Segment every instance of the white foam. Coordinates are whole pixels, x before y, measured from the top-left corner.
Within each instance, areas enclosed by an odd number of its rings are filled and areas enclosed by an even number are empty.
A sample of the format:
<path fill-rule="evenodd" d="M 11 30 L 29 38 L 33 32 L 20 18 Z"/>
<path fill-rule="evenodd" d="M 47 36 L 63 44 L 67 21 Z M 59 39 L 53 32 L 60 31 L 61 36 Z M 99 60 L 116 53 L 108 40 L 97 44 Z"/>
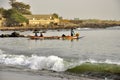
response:
<path fill-rule="evenodd" d="M 44 69 L 51 70 L 59 72 L 61 71 L 65 71 L 66 70 L 65 66 L 64 61 L 63 59 L 58 57 L 59 56 L 47 56 L 49 57 L 41 56 L 33 55 L 30 57 L 29 57 L 22 55 L 14 55 L 2 54 L 1 52 L 0 57 L 0 63 L 3 64 L 10 65 L 8 64 L 13 65 L 17 65 L 26 66 L 32 69 L 40 69 L 40 70 Z"/>
<path fill-rule="evenodd" d="M 25 58 L 26 60 L 25 56 L 22 55 L 18 56 L 12 55 L 14 56 L 10 55 L 8 57 L 7 55 L 5 59 L 4 57 L 4 63 L 6 64 L 19 65 L 24 65 L 25 63 Z"/>
<path fill-rule="evenodd" d="M 13 66 L 16 65 L 28 67 L 28 68 L 36 70 L 40 70 L 44 69 L 47 70 L 51 70 L 59 72 L 64 71 L 71 68 L 87 62 L 92 63 L 100 63 L 115 64 L 120 65 L 120 61 L 114 61 L 107 59 L 104 61 L 98 61 L 93 59 L 83 60 L 78 61 L 80 62 L 75 61 L 69 62 L 65 61 L 61 58 L 57 56 L 51 55 L 53 56 L 47 56 L 49 57 L 43 56 L 31 55 L 30 57 L 22 55 L 16 55 L 4 54 L 4 51 L 0 50 L 0 64 L 13 65 Z"/>
<path fill-rule="evenodd" d="M 35 55 L 31 55 L 33 56 L 28 59 L 29 63 L 29 67 L 32 69 L 44 69 L 56 71 L 64 71 L 65 70 L 64 63 L 63 59 L 56 56 L 43 57 L 43 56 L 40 57 Z"/>
<path fill-rule="evenodd" d="M 2 52 L 4 51 L 0 50 L 0 54 L 4 53 Z"/>
<path fill-rule="evenodd" d="M 120 61 L 114 61 L 107 59 L 104 61 L 98 61 L 94 59 L 89 59 L 82 61 L 80 59 L 79 64 L 87 63 L 87 62 L 95 64 L 93 63 L 102 63 L 109 64 L 113 64 L 120 65 Z"/>
<path fill-rule="evenodd" d="M 104 63 L 113 64 L 115 64 L 120 65 L 120 61 L 112 61 L 108 59 L 106 59 Z"/>

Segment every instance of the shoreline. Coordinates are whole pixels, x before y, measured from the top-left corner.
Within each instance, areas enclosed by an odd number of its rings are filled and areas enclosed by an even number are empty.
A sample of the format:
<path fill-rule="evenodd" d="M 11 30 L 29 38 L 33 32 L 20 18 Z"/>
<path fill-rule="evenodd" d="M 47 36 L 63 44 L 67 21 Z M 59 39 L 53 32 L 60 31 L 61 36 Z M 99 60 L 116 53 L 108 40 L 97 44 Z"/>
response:
<path fill-rule="evenodd" d="M 14 69 L 13 68 L 15 67 L 10 66 L 0 65 L 0 77 L 1 75 L 0 80 L 105 80 L 100 78 L 94 77 L 80 76 L 72 74 L 71 74 L 64 72 L 57 72 L 51 71 L 47 70 L 49 71 L 45 70 L 33 70 L 25 69 L 25 70 L 21 67 L 19 67 L 19 66 Z"/>
<path fill-rule="evenodd" d="M 66 74 L 67 75 L 62 74 L 58 75 L 56 73 L 56 76 L 53 76 L 53 74 L 45 74 L 45 75 L 41 73 L 37 73 L 35 74 L 26 72 L 22 72 L 8 71 L 0 71 L 0 76 L 1 76 L 0 80 L 103 80 L 105 79 L 93 78 L 89 77 L 91 78 L 87 77 L 81 77 L 72 75 L 68 75 Z"/>
<path fill-rule="evenodd" d="M 40 30 L 55 30 L 66 29 L 77 28 L 79 27 L 73 26 L 66 27 L 62 26 L 64 27 L 59 26 L 49 27 L 43 27 L 37 26 L 39 27 L 0 27 L 0 31 L 14 31 L 14 30 L 18 31 L 22 31 L 35 30 L 35 29 Z"/>
<path fill-rule="evenodd" d="M 41 27 L 37 26 L 39 27 L 0 27 L 0 31 L 22 31 L 35 30 L 35 29 L 40 30 L 60 30 L 65 29 L 78 28 L 91 28 L 95 29 L 100 28 L 100 27 L 87 27 L 73 26 L 65 26 L 67 27 L 63 26 L 61 28 L 61 26 L 47 27 Z M 115 26 L 108 26 L 111 27 L 117 27 Z M 104 27 L 101 27 L 102 28 L 104 29 Z M 106 28 L 108 28 L 107 26 Z"/>
<path fill-rule="evenodd" d="M 30 30 L 39 29 L 43 29 L 39 27 L 0 27 L 0 30 L 3 31 L 14 31 L 15 30 L 17 31 L 24 30 L 22 31 L 26 30 L 24 31 Z"/>

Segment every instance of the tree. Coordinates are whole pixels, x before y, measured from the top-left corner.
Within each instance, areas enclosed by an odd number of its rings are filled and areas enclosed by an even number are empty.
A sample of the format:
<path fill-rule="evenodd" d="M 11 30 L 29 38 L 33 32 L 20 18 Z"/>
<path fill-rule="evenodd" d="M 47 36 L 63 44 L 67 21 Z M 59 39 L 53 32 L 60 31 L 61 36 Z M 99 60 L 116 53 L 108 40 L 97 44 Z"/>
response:
<path fill-rule="evenodd" d="M 16 2 L 16 0 L 10 0 L 10 5 L 11 5 L 13 9 L 15 9 L 19 12 L 23 14 L 31 14 L 30 9 L 30 5 L 26 4 L 22 2 Z"/>
<path fill-rule="evenodd" d="M 14 9 L 10 9 L 8 10 L 7 10 L 3 13 L 5 14 L 3 14 L 7 21 L 7 25 L 10 26 L 19 26 L 20 24 L 21 23 L 26 22 L 26 24 L 28 20 L 23 16 L 21 16 L 23 15 L 16 10 Z"/>
<path fill-rule="evenodd" d="M 59 18 L 58 14 L 54 13 L 52 15 L 53 18 Z"/>
<path fill-rule="evenodd" d="M 6 10 L 4 8 L 0 8 L 0 14 L 4 14 L 2 13 Z"/>

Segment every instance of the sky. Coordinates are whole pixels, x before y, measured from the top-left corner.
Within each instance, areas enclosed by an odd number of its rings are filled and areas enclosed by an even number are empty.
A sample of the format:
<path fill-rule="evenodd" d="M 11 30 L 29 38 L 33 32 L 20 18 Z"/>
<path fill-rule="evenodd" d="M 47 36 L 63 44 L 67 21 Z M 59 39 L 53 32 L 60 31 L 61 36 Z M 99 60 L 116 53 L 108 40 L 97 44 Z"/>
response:
<path fill-rule="evenodd" d="M 120 0 L 16 0 L 21 2 L 23 2 L 30 5 L 31 7 L 32 14 L 49 14 L 56 13 L 60 15 L 58 16 L 61 16 L 66 19 L 72 19 L 76 18 L 83 19 L 94 19 L 111 20 L 120 20 Z M 0 0 L 0 7 L 9 8 L 10 8 L 10 6 L 8 2 L 10 1 L 8 0 Z"/>

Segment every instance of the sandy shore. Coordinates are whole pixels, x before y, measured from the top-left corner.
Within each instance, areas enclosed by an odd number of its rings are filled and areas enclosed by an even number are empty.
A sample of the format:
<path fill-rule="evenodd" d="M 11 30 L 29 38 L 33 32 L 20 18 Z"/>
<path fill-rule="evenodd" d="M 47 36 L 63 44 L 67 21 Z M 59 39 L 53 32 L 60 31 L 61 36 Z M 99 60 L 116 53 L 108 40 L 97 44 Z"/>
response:
<path fill-rule="evenodd" d="M 54 75 L 54 76 L 51 74 L 47 75 L 49 74 L 36 74 L 25 72 L 20 72 L 6 71 L 0 71 L 0 80 L 103 80 L 101 79 L 92 79 L 81 77 L 72 76 L 68 75 L 69 76 L 65 75 L 63 76 L 65 77 L 60 76 L 59 74 L 59 76 L 55 75 L 57 76 Z"/>

